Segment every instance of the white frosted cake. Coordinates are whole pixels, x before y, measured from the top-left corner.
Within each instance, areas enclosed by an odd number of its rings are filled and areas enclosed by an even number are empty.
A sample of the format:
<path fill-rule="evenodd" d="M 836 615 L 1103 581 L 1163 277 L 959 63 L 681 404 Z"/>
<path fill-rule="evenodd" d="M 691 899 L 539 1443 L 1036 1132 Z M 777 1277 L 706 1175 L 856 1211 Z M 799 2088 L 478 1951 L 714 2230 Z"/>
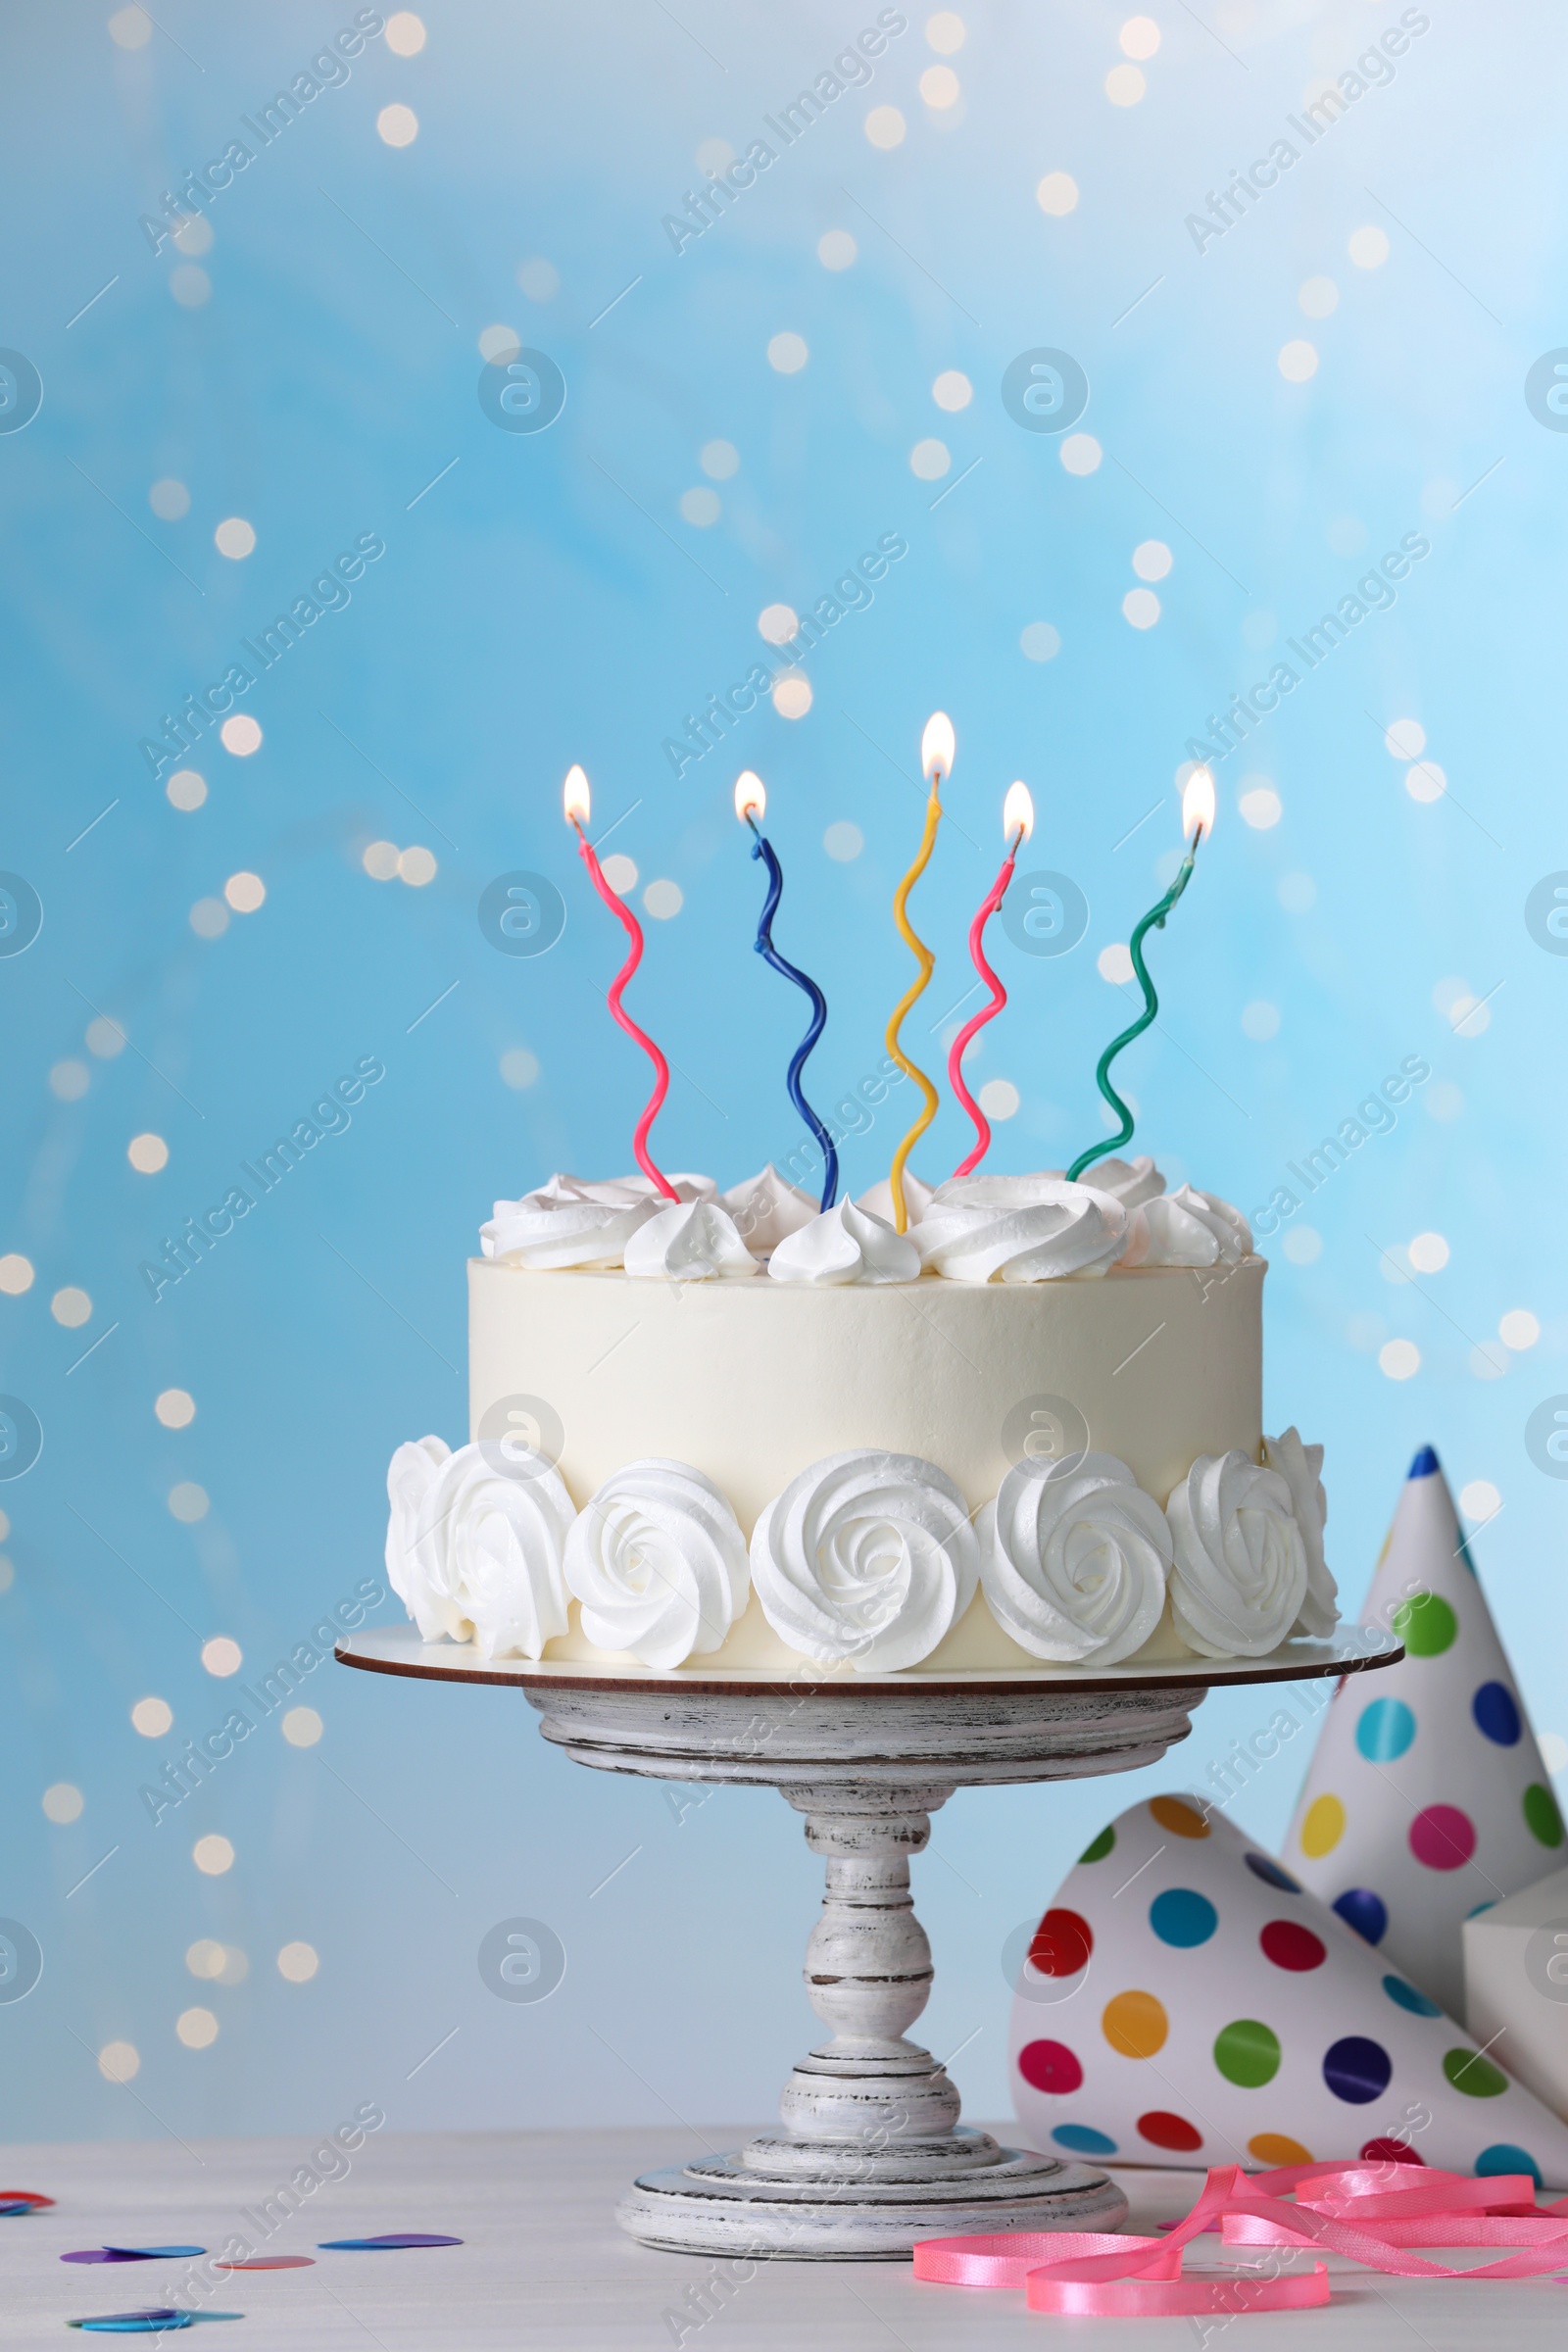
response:
<path fill-rule="evenodd" d="M 470 1442 L 454 1453 L 435 1437 L 399 1447 L 390 1472 L 390 1578 L 426 1638 L 472 1642 L 483 1655 L 601 1662 L 652 1672 L 825 1667 L 847 1673 L 1097 1668 L 1139 1660 L 1269 1655 L 1295 1635 L 1324 1636 L 1338 1620 L 1334 1582 L 1324 1563 L 1321 1448 L 1261 1430 L 1261 1260 L 1237 1210 L 1186 1185 L 1171 1193 L 1148 1158 L 1102 1161 L 1081 1184 L 1052 1174 L 906 1184 L 908 1233 L 894 1231 L 887 1186 L 823 1213 L 772 1169 L 723 1195 L 707 1178 L 675 1177 L 672 1205 L 643 1177 L 597 1184 L 563 1176 L 496 1212 L 469 1266 Z"/>

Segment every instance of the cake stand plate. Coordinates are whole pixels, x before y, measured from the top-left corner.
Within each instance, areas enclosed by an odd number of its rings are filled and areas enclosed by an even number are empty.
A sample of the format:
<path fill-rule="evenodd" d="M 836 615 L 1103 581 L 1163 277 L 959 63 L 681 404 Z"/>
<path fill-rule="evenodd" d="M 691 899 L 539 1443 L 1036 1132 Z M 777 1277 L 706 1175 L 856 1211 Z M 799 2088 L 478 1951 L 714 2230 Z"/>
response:
<path fill-rule="evenodd" d="M 912 1910 L 908 1860 L 928 1842 L 931 1816 L 958 1787 L 1030 1783 L 1139 1769 L 1189 1734 L 1191 1714 L 1211 1687 L 1341 1676 L 1392 1664 L 1404 1654 L 1396 1639 L 1371 1628 L 1345 1628 L 1327 1641 L 1293 1641 L 1259 1661 L 1184 1659 L 1174 1664 L 885 1676 L 804 1666 L 786 1681 L 774 1670 L 699 1667 L 668 1672 L 560 1661 L 484 1661 L 455 1642 L 422 1643 L 416 1629 L 398 1626 L 341 1640 L 340 1663 L 387 1675 L 517 1686 L 540 1715 L 542 1735 L 582 1765 L 663 1780 L 775 1787 L 804 1817 L 808 1842 L 826 1864 L 824 1907 L 806 1947 L 807 1995 L 832 2035 L 799 2061 L 781 2094 L 781 2129 L 729 2155 L 642 2176 L 617 2209 L 621 2227 L 650 2246 L 738 2258 L 902 2259 L 921 2237 L 966 2232 L 1117 2228 L 1128 2202 L 1102 2171 L 1010 2148 L 958 2125 L 959 2096 L 940 2062 L 906 2035 L 926 2004 L 933 1974 L 929 1943 Z"/>

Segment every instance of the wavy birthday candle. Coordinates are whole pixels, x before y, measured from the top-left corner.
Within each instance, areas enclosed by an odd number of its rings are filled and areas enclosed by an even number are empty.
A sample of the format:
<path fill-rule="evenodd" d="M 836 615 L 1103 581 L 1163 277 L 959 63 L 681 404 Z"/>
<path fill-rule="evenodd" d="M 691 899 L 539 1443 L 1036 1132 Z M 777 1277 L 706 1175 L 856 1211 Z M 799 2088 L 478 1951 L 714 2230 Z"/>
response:
<path fill-rule="evenodd" d="M 1135 1124 L 1134 1113 L 1110 1082 L 1109 1071 L 1114 1059 L 1155 1020 L 1159 1002 L 1143 955 L 1143 940 L 1152 929 L 1160 928 L 1182 896 L 1193 873 L 1199 843 L 1213 826 L 1215 808 L 1213 779 L 1206 767 L 1195 768 L 1184 792 L 1183 818 L 1190 845 L 1170 890 L 1136 925 L 1129 944 L 1130 958 L 1145 999 L 1143 1013 L 1108 1045 L 1096 1067 L 1096 1084 L 1120 1123 L 1116 1132 L 1080 1154 L 1066 1171 L 1068 1182 L 1076 1181 L 1085 1169 L 1105 1154 L 1118 1152 L 1131 1140 Z"/>
<path fill-rule="evenodd" d="M 610 886 L 597 856 L 582 829 L 590 813 L 590 792 L 583 768 L 574 764 L 567 776 L 564 789 L 564 813 L 578 835 L 579 851 L 598 894 L 625 930 L 630 944 L 627 958 L 606 994 L 612 1014 L 619 1027 L 637 1043 L 648 1055 L 656 1071 L 654 1089 L 633 1133 L 633 1149 L 638 1167 L 664 1199 L 675 1202 L 680 1197 L 654 1161 L 648 1148 L 648 1136 L 667 1094 L 669 1073 L 666 1058 L 657 1045 L 626 1012 L 621 1000 L 624 989 L 639 967 L 644 949 L 644 935 L 632 911 Z"/>
<path fill-rule="evenodd" d="M 992 1136 L 991 1126 L 960 1072 L 962 1057 L 973 1038 L 1004 1009 L 1008 1000 L 1005 988 L 987 960 L 983 945 L 985 927 L 1001 906 L 1013 877 L 1017 852 L 1033 828 L 1033 802 L 1026 786 L 1016 781 L 1007 792 L 1004 811 L 1004 834 L 1013 838 L 992 889 L 972 922 L 968 939 L 970 956 L 977 972 L 990 988 L 991 1001 L 967 1022 L 955 1040 L 948 1057 L 949 1082 L 976 1129 L 976 1144 L 953 1173 L 956 1180 L 971 1173 L 988 1152 Z"/>
<path fill-rule="evenodd" d="M 907 899 L 931 858 L 942 812 L 939 787 L 950 773 L 956 743 L 952 725 L 945 713 L 937 712 L 928 721 L 922 736 L 922 769 L 930 788 L 923 833 L 917 856 L 896 890 L 893 908 L 896 925 L 919 963 L 918 975 L 896 1007 L 885 1034 L 888 1053 L 906 1076 L 913 1080 L 923 1097 L 923 1109 L 896 1149 L 889 1175 L 896 1230 L 902 1235 L 908 1227 L 904 1182 L 905 1167 L 915 1144 L 934 1120 L 939 1103 L 939 1094 L 927 1075 L 904 1054 L 899 1041 L 903 1021 L 928 986 L 936 958 L 908 922 Z"/>
<path fill-rule="evenodd" d="M 764 862 L 768 877 L 768 888 L 754 946 L 771 967 L 806 992 L 813 1009 L 810 1022 L 787 1068 L 786 1085 L 792 1103 L 812 1134 L 823 1155 L 824 1168 L 820 1206 L 824 1212 L 834 1205 L 838 1181 L 837 1153 L 830 1132 L 808 1102 L 800 1080 L 804 1066 L 824 1029 L 827 1011 L 825 996 L 815 982 L 784 957 L 772 942 L 771 925 L 781 898 L 783 879 L 779 859 L 759 824 L 765 811 L 765 790 L 760 778 L 748 769 L 736 780 L 735 810 L 753 834 L 752 857 Z"/>

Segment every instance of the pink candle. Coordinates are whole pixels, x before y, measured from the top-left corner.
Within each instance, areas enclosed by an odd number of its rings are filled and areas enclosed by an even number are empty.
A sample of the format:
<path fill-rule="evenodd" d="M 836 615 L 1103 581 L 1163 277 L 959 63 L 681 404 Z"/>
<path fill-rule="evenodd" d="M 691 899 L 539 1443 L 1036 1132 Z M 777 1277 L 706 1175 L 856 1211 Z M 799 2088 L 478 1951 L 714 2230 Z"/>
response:
<path fill-rule="evenodd" d="M 607 993 L 612 1015 L 620 1027 L 640 1045 L 654 1065 L 656 1084 L 634 1131 L 633 1150 L 638 1166 L 662 1197 L 671 1201 L 679 1200 L 674 1188 L 654 1162 L 648 1149 L 648 1136 L 668 1090 L 668 1065 L 661 1050 L 627 1014 L 621 1003 L 622 992 L 640 964 L 644 947 L 643 933 L 633 913 L 608 883 L 598 858 L 582 830 L 591 808 L 588 781 L 580 765 L 573 765 L 564 782 L 564 801 L 565 816 L 577 833 L 580 853 L 598 894 L 626 931 L 630 945 L 629 956 Z"/>
<path fill-rule="evenodd" d="M 1033 807 L 1027 786 L 1015 781 L 1005 797 L 1004 814 L 1004 836 L 1011 837 L 1008 851 L 991 891 L 971 923 L 968 942 L 973 966 L 991 989 L 991 1001 L 969 1020 L 956 1039 L 949 1054 L 948 1070 L 951 1088 L 963 1105 L 976 1130 L 976 1142 L 970 1152 L 954 1171 L 955 1179 L 968 1175 L 985 1155 L 991 1141 L 991 1126 L 968 1089 L 961 1072 L 961 1058 L 973 1037 L 1003 1009 L 1008 1000 L 1004 988 L 984 956 L 983 939 L 986 926 L 1001 906 L 1012 879 L 1018 848 L 1033 830 Z"/>

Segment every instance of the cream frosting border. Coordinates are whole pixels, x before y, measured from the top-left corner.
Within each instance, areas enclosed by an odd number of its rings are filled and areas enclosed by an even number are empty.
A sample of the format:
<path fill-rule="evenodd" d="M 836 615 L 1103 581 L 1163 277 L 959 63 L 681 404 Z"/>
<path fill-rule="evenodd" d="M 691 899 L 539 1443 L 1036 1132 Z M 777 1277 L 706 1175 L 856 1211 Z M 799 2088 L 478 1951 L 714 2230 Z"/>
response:
<path fill-rule="evenodd" d="M 1182 1183 L 1173 1194 L 1149 1154 L 1130 1162 L 1107 1156 L 1076 1183 L 1054 1171 L 972 1175 L 929 1187 L 906 1171 L 907 1236 L 891 1231 L 892 1203 L 885 1182 L 821 1213 L 771 1164 L 722 1194 L 706 1175 L 681 1174 L 670 1179 L 679 1200 L 667 1203 L 642 1175 L 592 1182 L 560 1172 L 515 1201 L 498 1200 L 480 1235 L 483 1255 L 537 1271 L 594 1269 L 680 1281 L 728 1279 L 765 1268 L 779 1281 L 805 1285 L 888 1284 L 929 1277 L 972 1285 L 1024 1284 L 1098 1277 L 1118 1269 L 1232 1266 L 1253 1255 L 1252 1236 L 1244 1215 L 1219 1197 Z"/>
<path fill-rule="evenodd" d="M 1025 1466 L 1010 1472 L 1000 1494 L 969 1520 L 956 1487 L 938 1464 L 859 1447 L 808 1464 L 764 1509 L 747 1547 L 728 1501 L 703 1473 L 676 1461 L 631 1463 L 610 1485 L 651 1470 L 669 1474 L 710 1497 L 718 1517 L 732 1526 L 740 1556 L 716 1585 L 710 1567 L 705 1581 L 710 1596 L 727 1583 L 728 1600 L 718 1605 L 723 1629 L 715 1642 L 712 1609 L 693 1613 L 693 1638 L 686 1647 L 660 1642 L 658 1658 L 650 1659 L 640 1639 L 624 1650 L 608 1650 L 592 1642 L 582 1621 L 587 1592 L 568 1567 L 565 1578 L 570 1596 L 566 1628 L 524 1654 L 678 1668 L 697 1658 L 738 1665 L 773 1663 L 773 1658 L 729 1653 L 774 1644 L 777 1662 L 833 1662 L 853 1668 L 860 1650 L 866 1671 L 913 1673 L 987 1663 L 971 1657 L 938 1653 L 966 1650 L 977 1613 L 983 1611 L 997 1637 L 1023 1664 L 1064 1659 L 1060 1623 L 1031 1628 L 1028 1609 L 1007 1609 L 1000 1619 L 989 1603 L 992 1590 L 1002 1590 L 996 1522 L 1000 1502 L 1033 1475 Z M 1321 1560 L 1321 1447 L 1303 1447 L 1294 1426 L 1279 1439 L 1264 1439 L 1260 1463 L 1238 1451 L 1222 1457 L 1199 1456 L 1161 1507 L 1115 1456 L 1092 1454 L 1048 1466 L 1043 1481 L 1069 1489 L 1080 1467 L 1090 1473 L 1076 1482 L 1089 1494 L 1124 1491 L 1158 1551 L 1157 1520 L 1168 1542 L 1163 1601 L 1147 1637 L 1135 1650 L 1113 1633 L 1101 1640 L 1081 1639 L 1085 1629 L 1073 1627 L 1068 1661 L 1085 1667 L 1185 1658 L 1264 1657 L 1295 1634 L 1327 1635 L 1339 1620 L 1332 1578 Z M 924 1485 L 928 1506 L 938 1514 L 963 1513 L 956 1574 L 944 1607 L 923 1603 L 927 1634 L 895 1668 L 882 1664 L 912 1607 L 880 1627 L 873 1656 L 862 1644 L 792 1646 L 792 1640 L 813 1616 L 824 1624 L 835 1612 L 828 1600 L 813 1612 L 803 1561 L 794 1563 L 798 1592 L 788 1594 L 779 1579 L 758 1574 L 759 1546 L 765 1561 L 775 1513 L 829 1483 L 847 1464 L 856 1470 L 880 1461 L 910 1491 Z M 1240 1586 L 1231 1594 L 1223 1542 L 1201 1543 L 1193 1504 L 1222 1480 L 1250 1500 L 1265 1501 L 1298 1567 L 1288 1579 L 1289 1592 L 1271 1596 L 1272 1608 L 1252 1609 Z M 426 1638 L 463 1639 L 459 1612 L 416 1607 L 412 1577 L 393 1561 L 404 1545 L 414 1554 L 414 1512 L 398 1478 L 417 1466 L 419 1488 L 447 1459 L 441 1440 L 428 1438 L 398 1447 L 388 1476 L 391 1510 L 386 1555 L 392 1583 Z M 561 1552 L 579 1560 L 587 1524 L 605 1496 L 602 1488 L 562 1532 Z M 559 1578 L 561 1553 L 554 1560 L 521 1563 L 524 1574 Z M 1294 1483 L 1276 1466 L 1282 1449 L 1298 1458 L 1303 1476 Z M 1314 1568 L 1312 1605 L 1303 1611 L 1309 1560 Z M 1201 1573 L 1203 1605 L 1195 1606 L 1194 1572 Z M 1239 1637 L 1233 1646 L 1222 1646 L 1222 1633 L 1234 1626 Z M 1309 1513 L 1306 1527 L 1298 1524 L 1298 1494 Z M 570 1498 L 556 1473 L 540 1462 L 568 1503 Z M 1218 1530 L 1217 1505 L 1208 1512 L 1211 1536 Z M 1262 1618 L 1278 1616 L 1265 1642 Z M 706 1531 L 710 1544 L 717 1522 Z"/>

